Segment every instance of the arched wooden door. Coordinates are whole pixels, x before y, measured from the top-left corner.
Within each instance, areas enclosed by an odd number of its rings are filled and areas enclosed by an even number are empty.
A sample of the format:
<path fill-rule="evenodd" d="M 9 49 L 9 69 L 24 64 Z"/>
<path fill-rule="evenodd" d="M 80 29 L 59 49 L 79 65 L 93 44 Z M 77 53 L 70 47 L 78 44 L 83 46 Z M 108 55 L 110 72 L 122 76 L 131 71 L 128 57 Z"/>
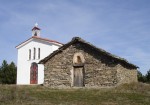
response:
<path fill-rule="evenodd" d="M 38 64 L 34 62 L 34 63 L 31 64 L 30 71 L 30 84 L 37 84 L 38 78 Z"/>

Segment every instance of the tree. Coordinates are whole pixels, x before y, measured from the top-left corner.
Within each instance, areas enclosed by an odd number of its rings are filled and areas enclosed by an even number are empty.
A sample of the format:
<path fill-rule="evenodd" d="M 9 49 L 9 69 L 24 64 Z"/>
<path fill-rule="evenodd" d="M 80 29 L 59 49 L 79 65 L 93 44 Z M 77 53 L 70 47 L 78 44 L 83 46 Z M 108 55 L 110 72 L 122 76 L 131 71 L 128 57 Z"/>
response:
<path fill-rule="evenodd" d="M 145 76 L 148 83 L 150 83 L 150 68 L 148 72 L 147 70 L 147 72 L 146 76 Z"/>
<path fill-rule="evenodd" d="M 146 82 L 147 81 L 145 76 L 143 75 L 142 74 L 139 70 L 137 76 L 138 77 L 138 81 L 141 82 Z"/>
<path fill-rule="evenodd" d="M 15 84 L 16 82 L 16 75 L 17 69 L 14 63 L 12 62 L 9 64 L 8 65 L 6 60 L 4 60 L 1 67 L 0 68 L 0 83 L 3 84 Z"/>
<path fill-rule="evenodd" d="M 5 60 L 4 60 L 1 67 L 0 68 L 0 83 L 2 83 L 2 85 L 5 81 L 5 73 L 8 67 L 7 61 Z"/>

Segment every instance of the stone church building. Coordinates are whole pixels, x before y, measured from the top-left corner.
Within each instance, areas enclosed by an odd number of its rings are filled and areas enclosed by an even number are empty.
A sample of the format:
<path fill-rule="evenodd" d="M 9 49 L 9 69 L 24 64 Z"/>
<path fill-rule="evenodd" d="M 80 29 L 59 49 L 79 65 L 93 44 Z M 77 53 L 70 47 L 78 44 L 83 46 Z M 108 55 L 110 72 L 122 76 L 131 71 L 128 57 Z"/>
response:
<path fill-rule="evenodd" d="M 66 44 L 62 46 L 42 60 L 40 60 L 39 64 L 44 64 L 44 84 L 45 86 L 54 87 L 97 87 L 114 86 L 125 83 L 137 82 L 137 66 L 128 62 L 128 61 L 124 59 L 109 53 L 102 49 L 98 48 L 82 39 L 78 37 L 74 37 L 71 41 Z"/>

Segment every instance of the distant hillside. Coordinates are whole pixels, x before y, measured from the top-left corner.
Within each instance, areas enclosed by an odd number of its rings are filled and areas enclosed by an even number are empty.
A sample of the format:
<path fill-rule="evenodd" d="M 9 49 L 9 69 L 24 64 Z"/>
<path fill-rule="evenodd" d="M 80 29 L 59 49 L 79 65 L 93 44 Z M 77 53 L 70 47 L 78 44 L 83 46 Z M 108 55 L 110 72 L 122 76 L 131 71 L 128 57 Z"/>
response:
<path fill-rule="evenodd" d="M 113 88 L 109 88 L 89 89 L 82 89 L 84 88 L 76 89 L 53 89 L 42 86 L 24 86 L 6 85 L 0 85 L 0 105 L 47 105 L 149 105 L 150 103 L 150 86 L 149 84 L 137 83 L 139 84 L 134 83 L 132 84 L 125 84 L 118 87 Z"/>

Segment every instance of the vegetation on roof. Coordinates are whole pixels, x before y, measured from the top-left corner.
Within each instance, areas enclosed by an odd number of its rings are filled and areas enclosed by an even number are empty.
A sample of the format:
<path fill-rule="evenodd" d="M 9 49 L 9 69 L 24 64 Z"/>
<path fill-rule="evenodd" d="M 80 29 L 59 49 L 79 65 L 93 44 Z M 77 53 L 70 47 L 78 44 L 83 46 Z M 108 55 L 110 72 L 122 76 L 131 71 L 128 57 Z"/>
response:
<path fill-rule="evenodd" d="M 48 61 L 49 59 L 55 55 L 68 47 L 74 43 L 78 42 L 83 43 L 89 46 L 102 53 L 107 56 L 112 57 L 112 58 L 124 63 L 131 66 L 131 67 L 135 68 L 139 68 L 139 67 L 131 63 L 130 63 L 125 59 L 112 54 L 100 48 L 98 48 L 90 43 L 88 42 L 87 42 L 79 37 L 75 37 L 73 38 L 72 39 L 72 40 L 66 44 L 65 44 L 57 50 L 55 51 L 51 54 L 39 62 L 40 63 L 44 63 Z"/>

